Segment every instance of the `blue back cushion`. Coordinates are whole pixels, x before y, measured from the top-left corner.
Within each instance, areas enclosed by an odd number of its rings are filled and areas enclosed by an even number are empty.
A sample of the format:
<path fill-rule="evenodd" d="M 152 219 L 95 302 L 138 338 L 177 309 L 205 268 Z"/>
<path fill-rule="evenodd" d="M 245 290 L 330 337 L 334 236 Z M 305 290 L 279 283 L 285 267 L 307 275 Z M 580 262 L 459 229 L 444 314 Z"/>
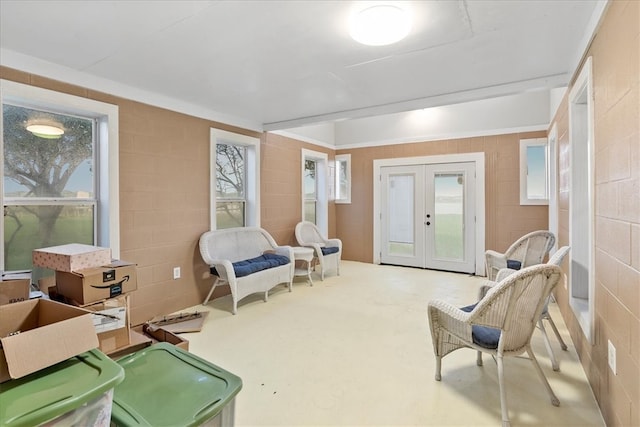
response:
<path fill-rule="evenodd" d="M 286 256 L 270 253 L 266 253 L 255 258 L 240 261 L 232 263 L 235 274 L 237 278 L 245 276 L 259 271 L 278 266 L 287 264 L 291 261 Z M 214 266 L 210 270 L 212 274 L 218 276 L 217 271 Z"/>
<path fill-rule="evenodd" d="M 509 260 L 508 258 L 507 263 L 507 268 L 514 270 L 520 270 L 521 268 L 521 262 L 517 260 Z"/>
<path fill-rule="evenodd" d="M 340 250 L 339 249 L 338 247 L 321 247 L 321 250 L 323 255 L 327 255 L 331 254 L 336 253 Z"/>
<path fill-rule="evenodd" d="M 475 344 L 482 347 L 489 349 L 497 349 L 500 337 L 501 331 L 498 329 L 482 326 L 476 325 L 472 325 L 472 339 Z M 466 312 L 470 312 L 474 309 L 477 304 L 475 304 L 460 308 L 461 310 Z"/>

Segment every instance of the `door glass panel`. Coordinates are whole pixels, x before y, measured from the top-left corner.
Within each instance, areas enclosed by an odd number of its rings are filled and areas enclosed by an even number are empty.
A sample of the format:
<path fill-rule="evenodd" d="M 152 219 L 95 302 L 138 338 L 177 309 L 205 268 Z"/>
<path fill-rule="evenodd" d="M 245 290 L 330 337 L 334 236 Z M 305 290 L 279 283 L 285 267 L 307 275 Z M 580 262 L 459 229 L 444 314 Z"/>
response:
<path fill-rule="evenodd" d="M 445 259 L 464 260 L 464 173 L 436 173 L 434 180 L 435 204 L 435 217 L 432 223 L 434 228 L 435 238 L 434 244 L 435 248 L 435 258 L 440 259 Z"/>
<path fill-rule="evenodd" d="M 389 255 L 413 255 L 415 250 L 414 233 L 414 197 L 415 177 L 412 175 L 393 175 L 389 177 L 389 187 L 388 191 L 389 197 L 389 228 L 388 251 Z"/>

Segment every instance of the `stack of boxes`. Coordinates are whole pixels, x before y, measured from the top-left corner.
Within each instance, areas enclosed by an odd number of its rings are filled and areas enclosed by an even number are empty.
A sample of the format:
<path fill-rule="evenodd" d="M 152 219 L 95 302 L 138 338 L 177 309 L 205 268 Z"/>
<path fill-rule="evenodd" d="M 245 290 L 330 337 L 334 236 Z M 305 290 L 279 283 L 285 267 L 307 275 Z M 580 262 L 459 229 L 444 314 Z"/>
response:
<path fill-rule="evenodd" d="M 60 246 L 38 249 L 33 251 L 33 265 L 54 270 L 56 284 L 54 288 L 49 290 L 51 296 L 64 302 L 91 311 L 94 325 L 99 341 L 99 349 L 106 354 L 111 354 L 129 346 L 131 342 L 129 315 L 129 294 L 137 288 L 136 264 L 111 259 L 111 249 L 81 244 L 70 244 Z"/>

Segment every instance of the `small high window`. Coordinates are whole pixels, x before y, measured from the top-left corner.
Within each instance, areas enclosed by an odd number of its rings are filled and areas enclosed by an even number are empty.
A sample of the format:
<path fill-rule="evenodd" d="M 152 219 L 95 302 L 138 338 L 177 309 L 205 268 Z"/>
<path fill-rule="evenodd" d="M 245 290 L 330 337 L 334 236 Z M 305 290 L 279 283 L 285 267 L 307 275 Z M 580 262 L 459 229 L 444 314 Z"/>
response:
<path fill-rule="evenodd" d="M 335 200 L 336 203 L 344 203 L 346 204 L 351 203 L 351 154 L 335 155 L 335 187 L 336 191 Z"/>
<path fill-rule="evenodd" d="M 548 204 L 548 181 L 547 176 L 548 172 L 547 163 L 547 142 L 546 138 L 537 138 L 520 140 L 520 205 L 544 205 Z"/>

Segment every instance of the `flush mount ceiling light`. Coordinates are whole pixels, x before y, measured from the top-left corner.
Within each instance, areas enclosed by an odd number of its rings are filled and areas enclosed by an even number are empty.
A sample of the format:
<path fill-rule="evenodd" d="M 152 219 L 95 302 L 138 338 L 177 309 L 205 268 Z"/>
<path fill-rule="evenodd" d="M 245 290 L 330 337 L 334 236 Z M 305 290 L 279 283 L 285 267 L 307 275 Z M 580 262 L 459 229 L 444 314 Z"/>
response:
<path fill-rule="evenodd" d="M 56 139 L 61 137 L 64 133 L 64 129 L 60 125 L 46 122 L 40 122 L 36 121 L 28 124 L 27 123 L 26 130 L 30 132 L 34 135 L 42 138 L 49 139 Z"/>
<path fill-rule="evenodd" d="M 391 44 L 399 41 L 408 35 L 411 28 L 411 17 L 409 11 L 395 4 L 390 4 L 377 4 L 366 8 L 354 14 L 351 19 L 350 26 L 350 34 L 353 39 L 363 44 L 373 46 L 382 46 Z"/>

